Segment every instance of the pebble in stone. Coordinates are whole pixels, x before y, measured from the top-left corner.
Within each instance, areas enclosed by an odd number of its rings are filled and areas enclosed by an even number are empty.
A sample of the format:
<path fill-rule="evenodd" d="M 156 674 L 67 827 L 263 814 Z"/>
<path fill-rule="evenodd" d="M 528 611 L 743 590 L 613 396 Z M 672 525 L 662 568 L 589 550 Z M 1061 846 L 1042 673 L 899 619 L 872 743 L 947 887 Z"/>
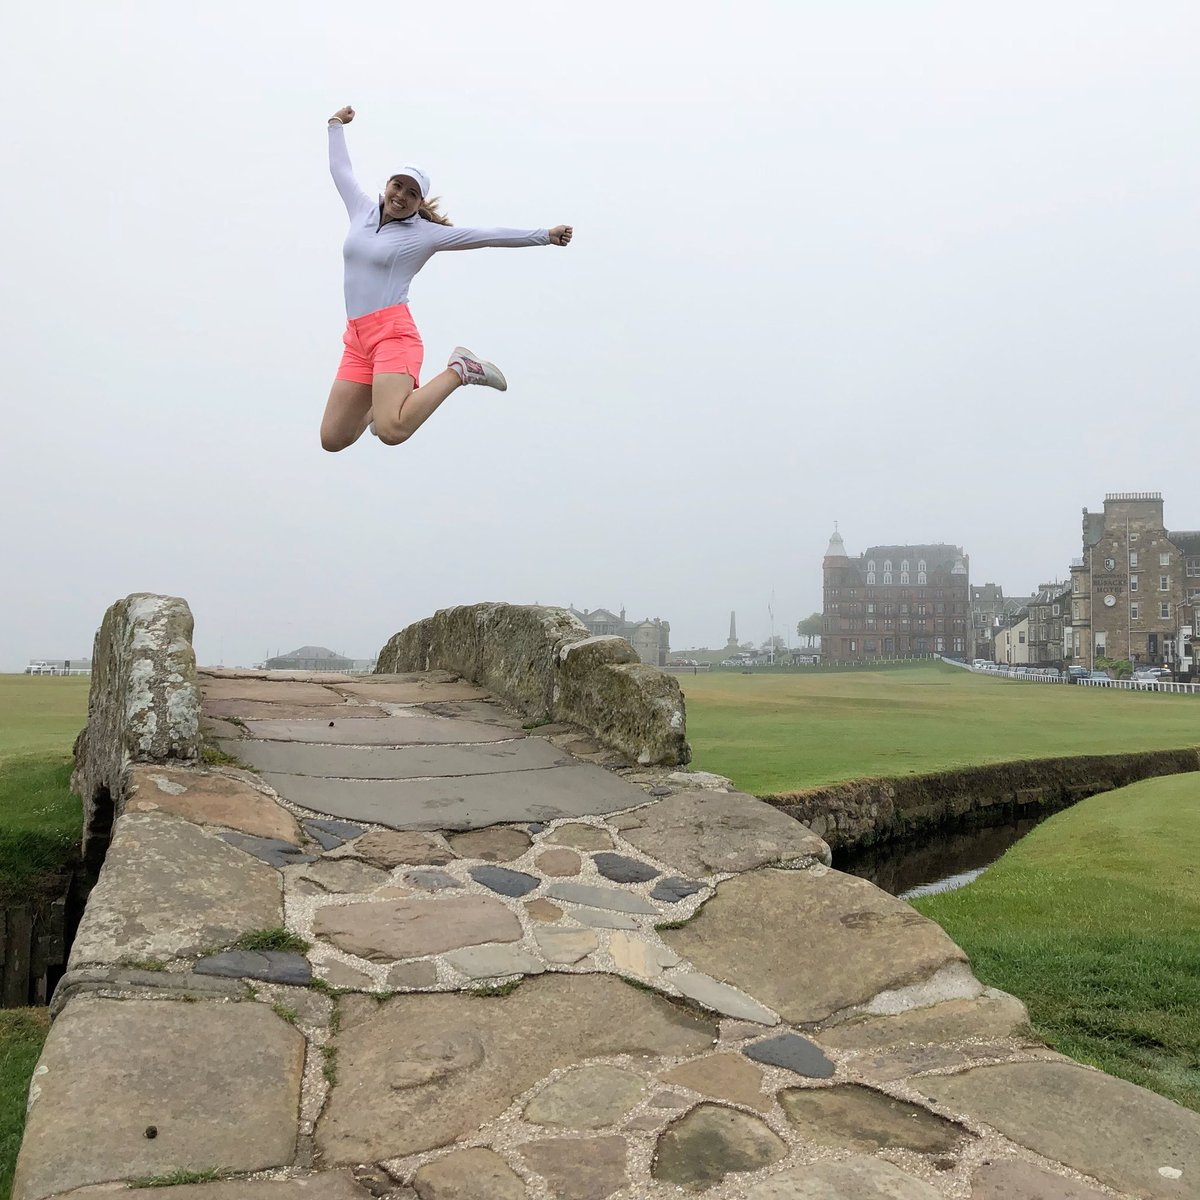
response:
<path fill-rule="evenodd" d="M 671 980 L 684 995 L 724 1015 L 772 1026 L 779 1024 L 779 1017 L 742 992 L 699 972 L 689 972 L 675 977 Z"/>
<path fill-rule="evenodd" d="M 587 850 L 608 850 L 612 848 L 611 836 L 604 830 L 598 827 L 579 823 L 571 823 L 560 826 L 546 838 L 546 842 Z"/>
<path fill-rule="evenodd" d="M 255 979 L 262 981 L 301 986 L 307 986 L 312 978 L 311 966 L 303 956 L 292 952 L 231 950 L 200 959 L 193 968 L 196 974 L 225 977 Z"/>
<path fill-rule="evenodd" d="M 225 833 L 220 835 L 222 839 L 237 848 L 277 868 L 291 864 L 301 864 L 315 861 L 316 855 L 303 853 L 298 847 L 278 839 L 235 833 Z"/>
<path fill-rule="evenodd" d="M 644 827 L 644 818 L 634 813 L 625 813 L 608 818 L 609 823 L 618 831 L 622 831 Z"/>
<path fill-rule="evenodd" d="M 532 834 L 538 834 L 544 832 L 549 826 L 543 822 L 534 822 L 527 825 L 528 832 Z"/>
<path fill-rule="evenodd" d="M 309 865 L 302 876 L 304 880 L 314 883 L 327 892 L 340 893 L 363 893 L 372 891 L 387 881 L 387 874 L 356 859 L 322 859 Z"/>
<path fill-rule="evenodd" d="M 928 1184 L 888 1162 L 861 1156 L 854 1156 L 837 1162 L 829 1160 L 783 1170 L 752 1187 L 745 1195 L 745 1200 L 815 1200 L 819 1198 L 837 1197 L 846 1200 L 940 1200 L 941 1194 Z M 1005 1193 L 1004 1200 L 1071 1200 L 1056 1193 Z M 973 1192 L 971 1200 L 984 1200 Z"/>
<path fill-rule="evenodd" d="M 651 893 L 651 899 L 675 903 L 702 890 L 704 884 L 682 877 L 674 876 L 660 879 Z"/>
<path fill-rule="evenodd" d="M 561 909 L 548 901 L 539 898 L 525 903 L 526 912 L 533 920 L 545 923 L 553 923 L 559 921 L 563 914 Z"/>
<path fill-rule="evenodd" d="M 651 1107 L 658 1109 L 679 1111 L 690 1107 L 690 1101 L 674 1092 L 664 1091 L 653 1094 L 648 1102 Z"/>
<path fill-rule="evenodd" d="M 604 877 L 616 883 L 637 883 L 646 882 L 659 876 L 661 872 L 648 864 L 621 854 L 608 852 L 595 854 L 594 859 L 597 870 Z"/>
<path fill-rule="evenodd" d="M 460 888 L 464 885 L 453 876 L 444 871 L 434 870 L 413 870 L 405 873 L 402 878 L 403 882 L 417 889 L 429 892 L 435 892 L 446 889 Z"/>
<path fill-rule="evenodd" d="M 598 1065 L 575 1067 L 549 1084 L 528 1103 L 524 1111 L 525 1120 L 533 1124 L 545 1126 L 555 1125 L 577 1130 L 599 1129 L 617 1123 L 641 1100 L 646 1090 L 646 1081 L 642 1076 L 617 1066 Z"/>
<path fill-rule="evenodd" d="M 657 1133 L 663 1124 L 663 1116 L 651 1113 L 645 1113 L 628 1121 L 623 1127 L 627 1132 L 644 1133 Z"/>
<path fill-rule="evenodd" d="M 520 1146 L 518 1150 L 532 1169 L 545 1178 L 550 1186 L 551 1194 L 560 1200 L 604 1200 L 627 1184 L 626 1166 L 627 1146 L 623 1137 L 610 1136 L 590 1138 L 552 1138 Z"/>
<path fill-rule="evenodd" d="M 560 964 L 574 964 L 598 948 L 597 935 L 588 929 L 554 928 L 552 929 L 535 929 L 533 934 L 541 954 L 548 962 Z"/>
<path fill-rule="evenodd" d="M 453 860 L 456 856 L 441 835 L 433 833 L 386 830 L 375 830 L 362 835 L 349 848 L 355 857 L 361 858 L 375 865 L 389 869 L 402 865 L 442 865 Z"/>
<path fill-rule="evenodd" d="M 434 987 L 437 983 L 437 971 L 433 962 L 426 960 L 417 962 L 397 964 L 390 969 L 386 978 L 386 985 L 389 989 L 399 991 Z"/>
<path fill-rule="evenodd" d="M 582 906 L 572 910 L 570 915 L 583 924 L 593 928 L 601 928 L 619 930 L 634 930 L 638 928 L 637 922 L 633 918 L 620 913 L 610 912 Z"/>
<path fill-rule="evenodd" d="M 650 915 L 657 915 L 658 910 L 647 901 L 635 893 L 600 886 L 570 882 L 560 882 L 550 886 L 546 893 L 549 898 L 586 906 L 620 912 Z"/>
<path fill-rule="evenodd" d="M 773 1106 L 772 1098 L 762 1093 L 763 1072 L 736 1053 L 725 1052 L 706 1056 L 681 1065 L 666 1072 L 661 1077 L 663 1082 L 684 1087 L 712 1098 L 730 1101 L 766 1112 Z"/>
<path fill-rule="evenodd" d="M 778 1098 L 787 1118 L 802 1136 L 821 1145 L 870 1152 L 888 1148 L 903 1148 L 925 1153 L 944 1153 L 952 1150 L 962 1138 L 971 1136 L 966 1129 L 923 1108 L 857 1084 L 846 1084 L 818 1089 L 794 1088 L 780 1092 Z"/>
<path fill-rule="evenodd" d="M 1103 1200 L 1102 1193 L 1080 1182 L 1052 1174 L 1040 1167 L 1015 1159 L 986 1163 L 971 1176 L 972 1200 Z"/>
<path fill-rule="evenodd" d="M 482 1146 L 453 1152 L 418 1169 L 412 1181 L 418 1200 L 524 1200 L 527 1193 L 521 1178 L 493 1151 Z"/>
<path fill-rule="evenodd" d="M 565 848 L 552 848 L 541 853 L 536 860 L 537 867 L 544 875 L 558 877 L 567 877 L 577 875 L 581 869 L 582 861 L 579 855 L 575 851 Z"/>
<path fill-rule="evenodd" d="M 374 980 L 367 974 L 338 960 L 330 960 L 320 965 L 317 970 L 321 978 L 334 987 L 355 990 L 365 990 L 374 986 Z"/>
<path fill-rule="evenodd" d="M 501 895 L 512 897 L 524 896 L 535 889 L 540 881 L 537 877 L 518 871 L 507 868 L 491 866 L 471 867 L 469 873 L 475 881 Z"/>
<path fill-rule="evenodd" d="M 531 845 L 531 838 L 522 830 L 510 827 L 498 826 L 469 831 L 450 836 L 448 840 L 455 853 L 461 857 L 493 862 L 506 862 L 520 857 Z"/>
<path fill-rule="evenodd" d="M 674 952 L 659 944 L 655 944 L 645 939 L 623 931 L 616 931 L 610 936 L 608 949 L 618 972 L 644 979 L 656 978 L 662 974 L 663 968 L 676 965 L 680 960 Z"/>
<path fill-rule="evenodd" d="M 743 1047 L 743 1053 L 756 1062 L 788 1069 L 800 1075 L 815 1078 L 830 1078 L 834 1073 L 834 1065 L 814 1043 L 794 1033 L 785 1033 L 773 1038 Z"/>
<path fill-rule="evenodd" d="M 362 826 L 346 821 L 327 819 L 305 819 L 302 823 L 305 830 L 326 849 L 331 849 L 350 839 L 361 836 L 364 831 Z"/>
<path fill-rule="evenodd" d="M 527 952 L 517 947 L 505 945 L 480 945 L 459 950 L 446 954 L 445 961 L 454 968 L 472 979 L 494 978 L 512 975 L 542 974 L 546 966 Z"/>
<path fill-rule="evenodd" d="M 763 1121 L 742 1111 L 705 1102 L 671 1125 L 660 1138 L 651 1171 L 655 1179 L 697 1191 L 721 1182 L 728 1174 L 758 1170 L 782 1159 L 787 1154 L 787 1146 Z"/>
<path fill-rule="evenodd" d="M 657 797 L 663 797 L 671 795 L 672 793 L 671 789 L 661 785 L 657 785 L 650 789 L 650 794 Z"/>

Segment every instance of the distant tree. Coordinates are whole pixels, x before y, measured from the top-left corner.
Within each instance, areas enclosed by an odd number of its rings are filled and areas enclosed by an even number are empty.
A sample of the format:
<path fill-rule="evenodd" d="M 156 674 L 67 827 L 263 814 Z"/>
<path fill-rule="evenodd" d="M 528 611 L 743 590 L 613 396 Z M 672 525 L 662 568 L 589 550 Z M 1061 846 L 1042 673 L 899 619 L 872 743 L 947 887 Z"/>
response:
<path fill-rule="evenodd" d="M 815 612 L 808 617 L 800 621 L 797 626 L 797 634 L 806 639 L 807 646 L 812 647 L 816 638 L 821 635 L 823 624 L 822 613 Z"/>
<path fill-rule="evenodd" d="M 745 641 L 740 643 L 739 644 L 739 651 L 746 652 L 753 652 L 756 648 L 752 641 Z"/>
<path fill-rule="evenodd" d="M 785 639 L 779 634 L 765 640 L 761 645 L 760 649 L 769 653 L 781 654 L 786 651 L 787 647 Z"/>

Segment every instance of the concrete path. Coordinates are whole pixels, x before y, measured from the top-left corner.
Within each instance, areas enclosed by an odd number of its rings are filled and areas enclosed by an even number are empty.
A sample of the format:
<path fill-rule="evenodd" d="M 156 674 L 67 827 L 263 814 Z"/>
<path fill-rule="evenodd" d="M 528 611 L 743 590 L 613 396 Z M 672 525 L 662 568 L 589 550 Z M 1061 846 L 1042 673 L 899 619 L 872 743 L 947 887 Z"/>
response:
<path fill-rule="evenodd" d="M 212 763 L 196 770 L 140 767 L 53 1007 L 58 1015 L 32 1087 L 30 1116 L 13 1194 L 16 1200 L 112 1194 L 132 1179 L 177 1182 L 156 1194 L 214 1200 L 390 1196 L 431 1200 L 641 1200 L 685 1196 L 754 1200 L 1177 1200 L 1200 1195 L 1200 1117 L 1157 1096 L 1066 1060 L 1031 1038 L 1020 1002 L 980 986 L 961 951 L 933 924 L 866 882 L 828 869 L 828 847 L 800 823 L 706 775 L 630 767 L 569 726 L 526 727 L 478 689 L 446 673 L 355 678 L 216 671 L 200 674 Z"/>

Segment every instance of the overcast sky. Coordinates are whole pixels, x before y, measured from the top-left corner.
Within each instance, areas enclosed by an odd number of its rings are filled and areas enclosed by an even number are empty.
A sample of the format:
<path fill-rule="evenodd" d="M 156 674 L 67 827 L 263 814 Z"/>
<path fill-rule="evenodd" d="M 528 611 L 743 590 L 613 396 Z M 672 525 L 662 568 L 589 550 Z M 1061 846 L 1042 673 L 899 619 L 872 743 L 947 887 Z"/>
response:
<path fill-rule="evenodd" d="M 183 595 L 193 608 L 199 660 L 244 665 L 309 642 L 367 658 L 396 630 L 444 605 L 489 600 L 604 606 L 671 620 L 673 648 L 723 644 L 732 608 L 742 637 L 764 639 L 772 590 L 778 633 L 820 606 L 821 558 L 836 519 L 851 555 L 874 543 L 956 542 L 970 554 L 972 580 L 1027 594 L 1079 554 L 1081 507 L 1100 508 L 1106 491 L 1162 490 L 1169 528 L 1200 528 L 1199 389 L 1200 9 L 1193 0 L 1009 0 L 779 0 L 775 3 L 313 3 L 46 0 L 7 8 L 0 64 L 7 184 L 0 199 L 5 432 L 0 437 L 0 670 L 20 669 L 30 657 L 86 655 L 105 607 L 134 590 Z M 369 437 L 340 455 L 319 449 L 318 423 L 341 350 L 344 210 L 327 173 L 325 118 L 348 102 L 359 115 L 346 134 L 360 183 L 373 193 L 401 162 L 423 164 L 456 225 L 576 226 L 569 249 L 486 250 L 434 258 L 411 290 L 432 376 L 459 341 L 503 366 L 510 390 L 461 389 L 406 446 L 388 448 Z"/>

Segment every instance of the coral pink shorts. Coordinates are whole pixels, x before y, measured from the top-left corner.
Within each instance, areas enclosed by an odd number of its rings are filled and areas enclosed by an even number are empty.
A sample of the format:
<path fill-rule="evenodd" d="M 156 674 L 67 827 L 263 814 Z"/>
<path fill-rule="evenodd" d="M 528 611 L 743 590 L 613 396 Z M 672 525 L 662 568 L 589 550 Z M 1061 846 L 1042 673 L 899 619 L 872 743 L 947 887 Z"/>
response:
<path fill-rule="evenodd" d="M 370 385 L 376 373 L 407 373 L 414 379 L 414 386 L 419 386 L 419 375 L 424 353 L 423 343 L 407 305 L 401 304 L 384 308 L 349 320 L 343 337 L 344 353 L 335 378 Z"/>

